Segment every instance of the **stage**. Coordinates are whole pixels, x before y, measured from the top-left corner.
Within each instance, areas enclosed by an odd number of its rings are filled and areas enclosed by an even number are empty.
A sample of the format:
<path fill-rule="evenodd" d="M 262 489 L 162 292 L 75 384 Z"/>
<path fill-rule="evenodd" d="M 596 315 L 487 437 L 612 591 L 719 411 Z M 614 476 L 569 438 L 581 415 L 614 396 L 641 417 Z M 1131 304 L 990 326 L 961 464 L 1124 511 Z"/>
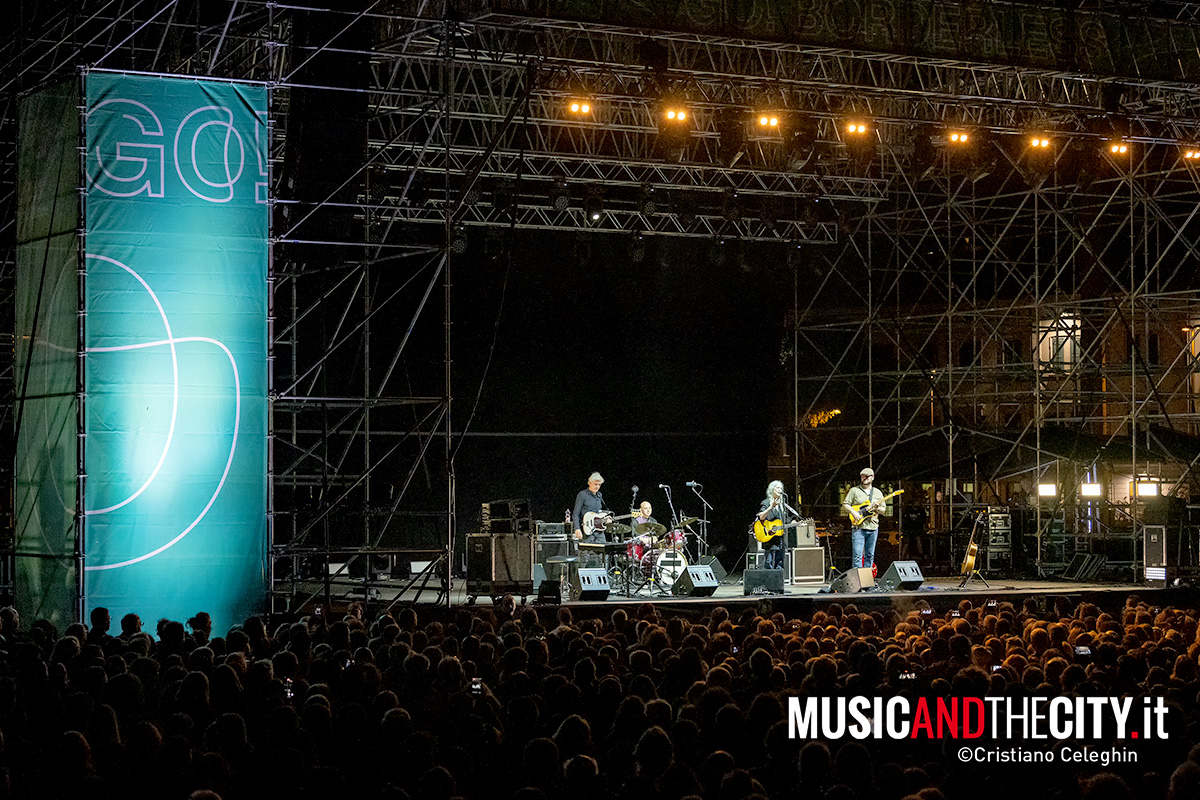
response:
<path fill-rule="evenodd" d="M 991 601 L 1008 602 L 1019 609 L 1028 597 L 1035 597 L 1041 607 L 1049 598 L 1066 597 L 1074 603 L 1088 601 L 1106 610 L 1118 609 L 1132 593 L 1144 599 L 1161 596 L 1160 604 L 1195 602 L 1195 591 L 1189 587 L 1172 587 L 1130 582 L 1081 582 L 1052 578 L 1030 579 L 986 578 L 987 585 L 977 576 L 960 589 L 961 576 L 926 578 L 917 589 L 892 591 L 869 589 L 852 593 L 830 593 L 830 583 L 785 584 L 783 593 L 745 594 L 741 573 L 724 576 L 710 596 L 686 597 L 644 590 L 631 596 L 611 590 L 604 599 L 540 600 L 536 592 L 513 595 L 519 605 L 559 606 L 564 605 L 585 616 L 602 616 L 621 606 L 633 608 L 649 602 L 662 612 L 698 616 L 714 605 L 764 604 L 790 617 L 805 617 L 831 604 L 855 604 L 860 611 L 892 608 L 902 613 L 926 604 L 939 614 L 956 608 L 964 599 L 976 607 Z M 337 614 L 353 603 L 364 604 L 371 615 L 410 606 L 429 608 L 446 605 L 446 595 L 440 591 L 440 582 L 431 579 L 422 587 L 421 581 L 388 579 L 368 583 L 362 579 L 336 578 L 328 582 L 306 581 L 299 586 L 310 599 L 303 608 L 289 610 L 296 616 L 310 613 L 316 604 L 323 604 Z M 468 593 L 468 581 L 456 577 L 449 597 L 451 607 L 493 606 L 493 595 Z"/>

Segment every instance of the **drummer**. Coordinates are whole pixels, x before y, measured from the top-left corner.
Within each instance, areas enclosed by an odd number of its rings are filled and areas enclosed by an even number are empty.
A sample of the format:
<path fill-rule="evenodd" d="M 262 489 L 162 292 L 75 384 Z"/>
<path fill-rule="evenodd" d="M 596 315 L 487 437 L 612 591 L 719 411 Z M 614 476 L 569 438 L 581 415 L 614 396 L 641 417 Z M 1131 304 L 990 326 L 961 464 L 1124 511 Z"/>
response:
<path fill-rule="evenodd" d="M 653 510 L 652 505 L 649 501 L 644 501 L 640 504 L 637 515 L 633 516 L 634 530 L 636 534 L 640 531 L 640 526 L 647 524 L 658 525 L 657 521 L 652 514 Z M 653 545 L 655 537 L 653 533 L 644 533 L 636 537 L 639 542 L 647 546 Z"/>

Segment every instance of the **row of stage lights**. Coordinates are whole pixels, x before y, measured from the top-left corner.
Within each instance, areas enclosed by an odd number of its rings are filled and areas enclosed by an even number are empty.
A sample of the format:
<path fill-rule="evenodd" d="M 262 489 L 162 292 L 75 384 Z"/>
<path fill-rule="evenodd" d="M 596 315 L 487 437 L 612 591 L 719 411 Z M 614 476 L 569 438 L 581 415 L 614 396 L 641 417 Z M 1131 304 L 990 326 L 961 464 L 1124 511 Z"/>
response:
<path fill-rule="evenodd" d="M 1160 484 L 1152 481 L 1138 480 L 1135 485 L 1131 485 L 1131 489 L 1135 490 L 1138 497 L 1157 497 L 1160 493 Z M 1079 495 L 1086 498 L 1097 498 L 1103 496 L 1103 486 L 1098 483 L 1082 483 L 1079 487 Z M 1055 498 L 1059 496 L 1060 488 L 1056 483 L 1039 483 L 1038 488 L 1038 496 L 1045 498 Z"/>
<path fill-rule="evenodd" d="M 756 113 L 753 117 L 757 122 L 757 126 L 764 131 L 778 131 L 781 126 L 781 118 L 778 112 L 766 111 Z M 661 111 L 665 124 L 678 124 L 686 122 L 689 118 L 688 110 L 684 107 L 676 105 L 665 105 Z M 871 129 L 865 122 L 854 120 L 845 123 L 843 130 L 847 136 L 852 138 L 865 136 Z M 972 135 L 966 130 L 951 130 L 946 138 L 950 145 L 965 146 L 972 142 Z M 1028 139 L 1029 148 L 1036 150 L 1050 150 L 1054 140 L 1045 134 L 1035 134 Z M 594 107 L 590 101 L 576 99 L 569 102 L 568 107 L 573 115 L 582 116 L 591 114 Z M 1128 155 L 1131 148 L 1127 141 L 1114 141 L 1107 145 L 1108 152 L 1113 155 Z M 1200 146 L 1189 146 L 1184 151 L 1183 158 L 1190 160 L 1200 160 Z"/>

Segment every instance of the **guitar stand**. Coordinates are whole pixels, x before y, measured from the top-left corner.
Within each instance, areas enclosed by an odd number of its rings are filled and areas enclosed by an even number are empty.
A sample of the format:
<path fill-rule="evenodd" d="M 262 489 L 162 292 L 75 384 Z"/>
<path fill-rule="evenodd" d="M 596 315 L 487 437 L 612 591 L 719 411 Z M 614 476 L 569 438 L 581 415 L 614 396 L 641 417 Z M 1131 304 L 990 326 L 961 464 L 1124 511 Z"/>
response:
<path fill-rule="evenodd" d="M 965 575 L 958 588 L 961 589 L 966 588 L 972 579 L 976 578 L 983 583 L 986 588 L 990 589 L 990 586 L 984 578 L 978 569 L 973 569 Z"/>

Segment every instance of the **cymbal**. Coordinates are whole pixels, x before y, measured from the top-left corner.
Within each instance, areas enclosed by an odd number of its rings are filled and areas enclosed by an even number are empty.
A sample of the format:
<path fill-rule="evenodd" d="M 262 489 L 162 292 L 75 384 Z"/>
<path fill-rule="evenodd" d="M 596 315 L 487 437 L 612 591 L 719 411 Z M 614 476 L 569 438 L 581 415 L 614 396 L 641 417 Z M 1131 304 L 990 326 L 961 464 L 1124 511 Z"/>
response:
<path fill-rule="evenodd" d="M 680 523 L 681 528 L 690 526 L 701 519 L 697 517 L 690 517 L 683 519 Z"/>
<path fill-rule="evenodd" d="M 630 533 L 632 529 L 629 525 L 621 523 L 612 523 L 607 529 L 618 535 L 624 536 Z"/>
<path fill-rule="evenodd" d="M 639 536 L 649 534 L 657 537 L 661 537 L 667 533 L 667 528 L 662 524 L 651 522 L 634 524 L 634 529 Z"/>

